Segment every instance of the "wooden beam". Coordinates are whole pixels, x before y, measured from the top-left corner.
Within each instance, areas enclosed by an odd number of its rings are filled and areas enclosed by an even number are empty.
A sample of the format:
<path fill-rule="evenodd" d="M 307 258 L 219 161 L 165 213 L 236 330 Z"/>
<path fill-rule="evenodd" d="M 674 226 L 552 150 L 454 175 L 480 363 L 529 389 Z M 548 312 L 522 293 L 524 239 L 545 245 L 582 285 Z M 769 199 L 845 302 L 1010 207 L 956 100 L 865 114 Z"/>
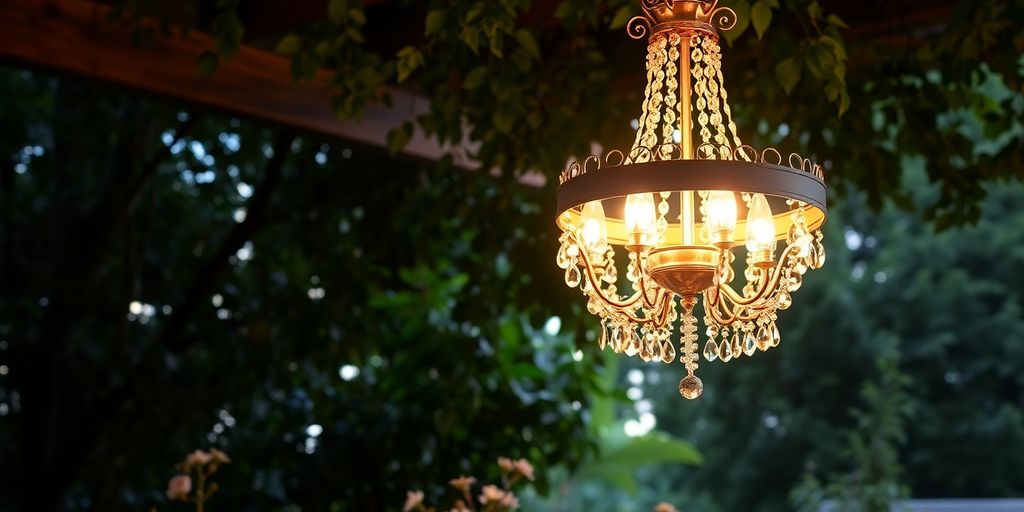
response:
<path fill-rule="evenodd" d="M 296 83 L 291 80 L 290 60 L 262 49 L 245 46 L 233 57 L 222 62 L 216 73 L 206 78 L 197 75 L 197 59 L 202 52 L 217 47 L 210 35 L 194 32 L 187 36 L 158 37 L 150 46 L 138 47 L 132 43 L 130 24 L 106 21 L 110 6 L 79 0 L 21 0 L 0 3 L 0 58 L 26 65 L 77 74 L 305 130 L 385 148 L 388 131 L 429 111 L 429 100 L 398 89 L 389 90 L 394 102 L 391 108 L 371 104 L 359 122 L 341 122 L 334 116 L 328 84 L 332 72 L 321 69 L 310 83 Z M 453 154 L 456 165 L 466 169 L 477 170 L 481 165 L 469 157 L 475 148 L 468 140 L 456 147 L 443 146 L 418 130 L 402 153 L 421 159 L 436 160 L 449 153 Z M 534 173 L 520 181 L 535 186 L 543 185 L 545 176 Z M 155 20 L 142 20 L 144 24 L 158 25 Z"/>

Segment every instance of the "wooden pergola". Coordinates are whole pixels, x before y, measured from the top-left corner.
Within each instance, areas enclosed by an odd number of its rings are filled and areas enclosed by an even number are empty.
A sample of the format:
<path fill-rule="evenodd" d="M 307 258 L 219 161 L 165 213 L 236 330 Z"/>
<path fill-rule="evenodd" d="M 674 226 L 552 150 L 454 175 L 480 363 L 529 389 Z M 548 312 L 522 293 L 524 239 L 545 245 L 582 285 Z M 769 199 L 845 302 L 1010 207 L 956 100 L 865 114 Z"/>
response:
<path fill-rule="evenodd" d="M 247 30 L 246 40 L 238 54 L 222 62 L 218 71 L 208 77 L 199 77 L 196 61 L 201 53 L 217 46 L 213 38 L 205 32 L 215 14 L 211 2 L 189 0 L 194 9 L 183 9 L 176 1 L 167 17 L 191 11 L 187 18 L 169 20 L 177 26 L 193 29 L 188 37 L 157 37 L 151 45 L 133 45 L 132 25 L 107 21 L 114 0 L 5 0 L 0 3 L 0 60 L 18 65 L 78 75 L 311 132 L 385 148 L 387 132 L 421 115 L 429 107 L 428 100 L 408 91 L 392 89 L 393 106 L 370 105 L 360 121 L 340 122 L 334 115 L 327 83 L 330 71 L 321 69 L 311 82 L 292 82 L 289 60 L 271 51 L 278 37 L 327 17 L 327 0 L 294 0 L 287 2 L 263 0 L 244 2 L 240 13 Z M 914 45 L 917 35 L 941 28 L 952 12 L 948 5 L 924 0 L 909 0 L 895 4 L 878 0 L 845 0 L 829 2 L 828 8 L 840 14 L 851 25 L 845 36 L 852 41 L 869 39 L 882 44 L 898 46 Z M 422 32 L 421 8 L 399 6 L 397 0 L 363 0 L 372 24 L 368 27 L 369 44 L 392 52 L 403 44 L 414 44 Z M 474 144 L 467 140 L 457 147 L 444 147 L 417 131 L 403 152 L 410 157 L 433 160 L 452 152 L 458 166 L 472 170 L 480 166 L 470 158 Z M 554 22 L 553 13 L 560 0 L 536 0 L 526 18 L 539 26 Z M 390 14 L 382 17 L 390 26 L 372 25 L 377 12 Z M 543 184 L 542 174 L 525 178 L 529 184 Z M 395 9 L 406 9 L 409 15 L 394 16 Z M 155 26 L 160 22 L 151 18 L 143 22 Z"/>

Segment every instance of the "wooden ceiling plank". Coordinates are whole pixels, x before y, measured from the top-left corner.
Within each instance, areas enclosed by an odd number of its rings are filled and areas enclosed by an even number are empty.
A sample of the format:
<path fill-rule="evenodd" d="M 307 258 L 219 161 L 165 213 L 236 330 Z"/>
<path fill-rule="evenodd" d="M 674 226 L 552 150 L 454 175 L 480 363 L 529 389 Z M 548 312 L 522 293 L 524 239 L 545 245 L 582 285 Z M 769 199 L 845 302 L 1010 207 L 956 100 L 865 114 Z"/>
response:
<path fill-rule="evenodd" d="M 234 57 L 224 60 L 217 72 L 207 78 L 197 75 L 197 59 L 201 53 L 216 46 L 215 41 L 205 33 L 191 32 L 188 38 L 160 37 L 147 47 L 133 46 L 130 25 L 106 21 L 110 6 L 80 0 L 25 0 L 18 2 L 4 2 L 0 8 L 0 58 L 32 66 L 76 74 L 326 135 L 386 148 L 388 131 L 427 112 L 429 100 L 398 89 L 389 89 L 394 106 L 369 105 L 360 121 L 340 122 L 333 113 L 329 70 L 320 69 L 309 83 L 292 82 L 289 59 L 267 51 L 245 46 Z M 457 147 L 443 146 L 418 130 L 402 153 L 419 159 L 436 160 L 450 153 L 454 155 L 456 166 L 472 170 L 481 166 L 469 157 L 476 147 L 467 141 Z M 544 176 L 533 174 L 520 181 L 533 185 L 544 185 Z"/>

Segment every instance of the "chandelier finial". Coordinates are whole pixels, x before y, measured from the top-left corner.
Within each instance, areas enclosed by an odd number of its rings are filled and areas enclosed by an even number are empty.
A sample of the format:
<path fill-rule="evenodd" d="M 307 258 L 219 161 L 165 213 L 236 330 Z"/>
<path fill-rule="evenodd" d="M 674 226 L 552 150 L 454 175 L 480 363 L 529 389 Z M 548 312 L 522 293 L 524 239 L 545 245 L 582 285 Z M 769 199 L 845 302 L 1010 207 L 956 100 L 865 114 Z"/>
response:
<path fill-rule="evenodd" d="M 657 33 L 674 27 L 695 29 L 717 38 L 717 31 L 728 31 L 734 27 L 737 21 L 736 13 L 729 7 L 718 7 L 718 0 L 640 0 L 643 14 L 632 18 L 627 25 L 627 34 L 634 39 L 641 39 L 649 33 Z"/>

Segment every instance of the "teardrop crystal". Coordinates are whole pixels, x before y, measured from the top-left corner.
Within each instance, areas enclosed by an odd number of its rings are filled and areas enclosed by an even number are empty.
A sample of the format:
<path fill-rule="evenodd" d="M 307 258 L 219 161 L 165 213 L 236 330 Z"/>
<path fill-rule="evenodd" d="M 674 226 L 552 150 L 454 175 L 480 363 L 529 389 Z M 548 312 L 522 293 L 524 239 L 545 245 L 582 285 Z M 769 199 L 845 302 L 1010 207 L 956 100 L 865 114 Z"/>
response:
<path fill-rule="evenodd" d="M 719 353 L 718 345 L 713 339 L 709 339 L 705 344 L 703 354 L 705 358 L 708 362 L 713 362 L 718 359 Z"/>
<path fill-rule="evenodd" d="M 633 332 L 627 332 L 627 345 L 624 351 L 626 355 L 631 357 L 637 355 L 640 350 L 640 338 Z"/>
<path fill-rule="evenodd" d="M 645 362 L 650 362 L 653 357 L 652 345 L 649 340 L 645 338 L 641 340 L 640 345 L 638 352 L 640 359 Z M 646 336 L 650 336 L 649 334 Z"/>
<path fill-rule="evenodd" d="M 752 331 L 748 331 L 744 337 L 744 344 L 743 351 L 745 355 L 750 356 L 754 354 L 757 350 L 756 341 L 756 337 Z"/>
<path fill-rule="evenodd" d="M 579 268 L 575 266 L 571 266 L 566 270 L 565 277 L 565 282 L 568 287 L 574 288 L 580 285 L 581 279 L 581 274 Z"/>
<path fill-rule="evenodd" d="M 659 213 L 663 216 L 669 213 L 669 204 L 668 202 L 663 200 L 659 203 L 658 208 Z"/>
<path fill-rule="evenodd" d="M 732 337 L 732 342 L 731 352 L 733 357 L 736 358 L 740 357 L 743 353 L 743 337 L 738 330 Z"/>
<path fill-rule="evenodd" d="M 612 284 L 616 283 L 618 278 L 617 273 L 617 269 L 614 264 L 614 261 L 610 260 L 609 261 L 605 268 L 605 272 L 602 278 L 606 283 Z"/>
<path fill-rule="evenodd" d="M 612 332 L 612 340 L 611 340 L 613 352 L 617 353 L 621 353 L 624 349 L 623 330 L 619 327 L 615 327 Z"/>
<path fill-rule="evenodd" d="M 770 325 L 771 333 L 771 342 L 773 347 L 778 347 L 780 343 L 781 339 L 780 332 L 774 322 Z"/>
<path fill-rule="evenodd" d="M 823 244 L 819 241 L 814 244 L 813 258 L 811 262 L 811 267 L 815 269 L 821 268 L 824 265 L 826 257 L 825 250 Z"/>
<path fill-rule="evenodd" d="M 770 347 L 772 342 L 771 338 L 771 334 L 767 328 L 762 326 L 758 331 L 756 339 L 756 344 L 758 349 L 762 351 L 766 351 Z"/>
<path fill-rule="evenodd" d="M 609 335 L 608 334 L 608 330 L 606 326 L 602 325 L 600 334 L 599 339 L 599 349 L 603 351 L 607 347 Z"/>
<path fill-rule="evenodd" d="M 676 357 L 676 350 L 674 346 L 670 340 L 665 340 L 662 345 L 661 359 L 663 363 L 670 364 L 674 362 Z"/>
<path fill-rule="evenodd" d="M 731 343 L 727 339 L 723 339 L 719 347 L 719 357 L 723 362 L 727 362 L 731 360 L 733 356 L 731 348 Z"/>
<path fill-rule="evenodd" d="M 556 256 L 556 263 L 559 268 L 566 269 L 572 265 L 572 260 L 568 255 L 566 251 L 566 245 L 561 245 Z"/>

